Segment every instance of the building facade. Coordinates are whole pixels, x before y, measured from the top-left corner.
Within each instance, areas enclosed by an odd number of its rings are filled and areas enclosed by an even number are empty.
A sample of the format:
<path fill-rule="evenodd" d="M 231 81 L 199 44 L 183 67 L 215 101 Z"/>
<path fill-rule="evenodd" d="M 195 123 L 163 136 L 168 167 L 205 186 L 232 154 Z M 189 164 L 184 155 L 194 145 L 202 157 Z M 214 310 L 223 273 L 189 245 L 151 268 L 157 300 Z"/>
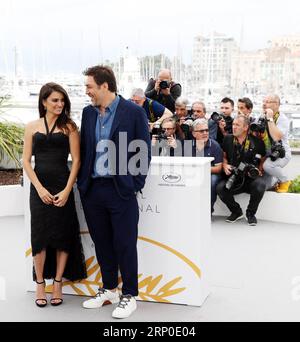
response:
<path fill-rule="evenodd" d="M 203 95 L 203 92 L 207 92 L 211 93 L 223 89 L 223 90 L 231 85 L 232 68 L 233 56 L 238 52 L 238 47 L 234 39 L 218 33 L 214 33 L 210 37 L 198 36 L 194 38 L 192 67 L 193 73 L 193 85 L 194 89 Z"/>

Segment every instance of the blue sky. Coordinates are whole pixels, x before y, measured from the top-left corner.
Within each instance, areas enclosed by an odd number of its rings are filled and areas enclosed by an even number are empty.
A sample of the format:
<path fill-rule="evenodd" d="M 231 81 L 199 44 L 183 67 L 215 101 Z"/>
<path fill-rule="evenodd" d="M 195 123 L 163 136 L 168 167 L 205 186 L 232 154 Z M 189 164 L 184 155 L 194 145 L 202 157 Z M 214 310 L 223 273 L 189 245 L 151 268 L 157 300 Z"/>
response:
<path fill-rule="evenodd" d="M 49 1 L 39 0 L 0 0 L 0 74 L 13 70 L 13 48 L 17 45 L 21 53 L 23 68 L 27 73 L 46 71 L 61 71 L 78 72 L 87 66 L 105 59 L 117 60 L 127 45 L 133 52 L 140 55 L 164 53 L 171 56 L 181 53 L 185 62 L 191 62 L 193 37 L 198 34 L 208 34 L 213 30 L 232 36 L 244 49 L 251 50 L 266 47 L 269 39 L 279 35 L 300 33 L 299 14 L 297 2 L 293 0 L 271 2 L 264 0 L 228 0 L 224 1 L 216 0 L 205 1 L 193 0 L 130 0 L 126 1 L 112 0 L 53 0 Z M 242 26 L 243 36 L 241 41 Z"/>

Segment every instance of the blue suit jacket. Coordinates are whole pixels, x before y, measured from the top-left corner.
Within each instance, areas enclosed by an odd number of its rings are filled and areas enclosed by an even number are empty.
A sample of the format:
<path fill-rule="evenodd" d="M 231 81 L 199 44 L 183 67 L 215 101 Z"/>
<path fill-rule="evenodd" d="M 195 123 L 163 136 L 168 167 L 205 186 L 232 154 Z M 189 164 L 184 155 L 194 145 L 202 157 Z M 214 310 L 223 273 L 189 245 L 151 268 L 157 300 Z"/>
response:
<path fill-rule="evenodd" d="M 126 100 L 120 96 L 120 101 L 117 108 L 110 135 L 110 140 L 115 143 L 116 149 L 116 174 L 114 177 L 114 182 L 120 195 L 126 198 L 130 197 L 133 193 L 141 190 L 145 186 L 146 175 L 139 174 L 134 176 L 128 173 L 125 175 L 119 175 L 119 167 L 118 158 L 120 149 L 119 142 L 119 132 L 127 132 L 127 151 L 130 143 L 134 140 L 142 140 L 147 143 L 148 151 L 148 156 L 146 156 L 149 168 L 151 157 L 151 144 L 147 117 L 145 112 L 142 108 L 131 102 Z M 92 174 L 94 170 L 94 166 L 96 153 L 96 141 L 95 134 L 96 122 L 98 113 L 94 107 L 91 105 L 83 109 L 81 129 L 81 167 L 78 176 L 77 185 L 82 197 L 88 190 L 92 178 Z M 127 152 L 127 167 L 130 159 L 138 152 Z M 122 144 L 122 151 L 126 147 Z"/>

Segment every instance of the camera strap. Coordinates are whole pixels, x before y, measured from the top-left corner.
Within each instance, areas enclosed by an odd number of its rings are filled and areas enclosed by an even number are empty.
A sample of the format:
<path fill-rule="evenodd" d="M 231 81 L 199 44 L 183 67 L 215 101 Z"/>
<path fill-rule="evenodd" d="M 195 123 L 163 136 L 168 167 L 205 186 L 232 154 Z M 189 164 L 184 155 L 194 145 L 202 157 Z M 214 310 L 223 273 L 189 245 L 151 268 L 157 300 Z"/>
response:
<path fill-rule="evenodd" d="M 177 87 L 177 85 L 181 87 L 182 86 L 178 83 L 171 81 L 170 85 L 170 89 L 173 89 L 176 85 Z"/>
<path fill-rule="evenodd" d="M 266 129 L 269 141 L 270 141 L 270 142 L 271 147 L 274 141 L 270 133 L 268 123 L 266 126 Z"/>
<path fill-rule="evenodd" d="M 267 133 L 270 143 L 271 147 L 273 145 L 274 141 L 270 133 L 269 127 L 267 123 L 266 128 Z M 277 124 L 280 114 L 278 111 L 276 114 L 275 112 L 274 119 L 274 123 Z"/>
<path fill-rule="evenodd" d="M 233 140 L 234 146 L 234 153 L 233 158 L 237 157 L 236 162 L 238 163 L 232 165 L 237 166 L 242 162 L 245 162 L 244 157 L 245 159 L 245 152 L 248 151 L 254 151 L 255 147 L 255 145 L 251 135 L 250 135 L 248 130 L 247 136 L 245 140 L 241 146 L 235 136 Z M 233 191 L 240 191 L 244 186 L 246 182 L 246 178 L 244 173 L 242 177 L 241 174 L 238 180 L 238 181 L 233 189 Z"/>
<path fill-rule="evenodd" d="M 233 144 L 234 148 L 233 153 L 233 165 L 236 166 L 240 164 L 243 160 L 245 155 L 245 151 L 247 151 L 251 149 L 253 149 L 253 144 L 249 136 L 249 134 L 247 134 L 247 136 L 245 140 L 242 145 L 240 145 L 237 138 L 235 137 L 233 137 Z"/>
<path fill-rule="evenodd" d="M 156 119 L 154 115 L 153 108 L 153 101 L 151 98 L 149 101 L 149 106 L 150 118 L 150 122 L 153 123 L 157 120 Z"/>

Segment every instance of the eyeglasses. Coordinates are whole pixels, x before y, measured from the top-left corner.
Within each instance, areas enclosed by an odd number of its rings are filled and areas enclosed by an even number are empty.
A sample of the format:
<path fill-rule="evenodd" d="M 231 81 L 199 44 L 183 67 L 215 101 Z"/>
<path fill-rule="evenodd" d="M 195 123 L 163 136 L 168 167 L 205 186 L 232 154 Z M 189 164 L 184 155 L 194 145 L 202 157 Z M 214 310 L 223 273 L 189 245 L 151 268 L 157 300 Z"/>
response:
<path fill-rule="evenodd" d="M 176 129 L 174 128 L 163 128 L 163 130 L 167 131 L 174 130 Z"/>
<path fill-rule="evenodd" d="M 202 130 L 194 130 L 195 133 L 199 132 L 200 133 L 209 133 L 209 129 L 204 129 Z"/>

